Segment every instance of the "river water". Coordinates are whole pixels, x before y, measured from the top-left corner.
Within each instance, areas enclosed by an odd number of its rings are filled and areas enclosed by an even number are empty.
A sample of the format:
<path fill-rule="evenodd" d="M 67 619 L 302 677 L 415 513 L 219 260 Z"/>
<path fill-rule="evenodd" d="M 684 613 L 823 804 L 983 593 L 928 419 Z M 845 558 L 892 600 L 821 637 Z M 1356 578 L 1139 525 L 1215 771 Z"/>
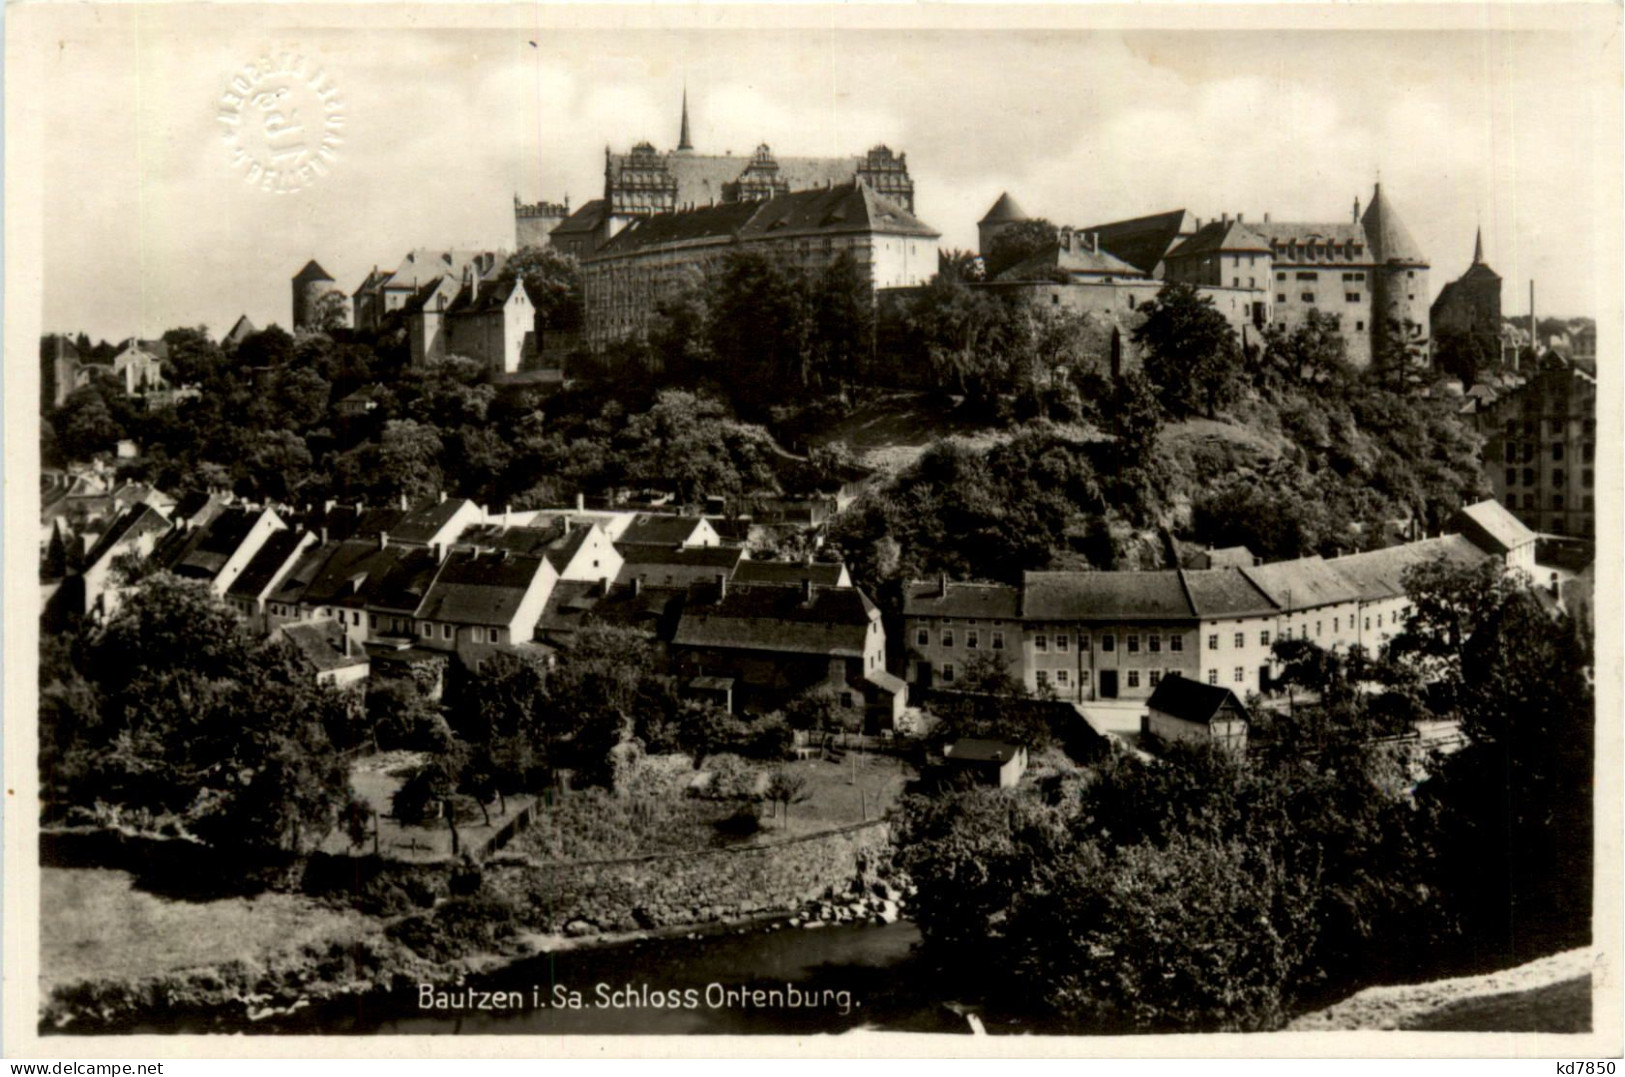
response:
<path fill-rule="evenodd" d="M 539 955 L 479 978 L 478 989 L 493 995 L 473 998 L 447 987 L 445 997 L 397 995 L 385 1006 L 325 1008 L 307 1017 L 305 1032 L 399 1034 L 818 1034 L 865 1028 L 898 1031 L 969 1032 L 966 1020 L 931 996 L 931 980 L 914 957 L 919 930 L 907 920 L 888 925 L 845 924 L 813 929 L 789 928 L 650 940 Z M 509 1009 L 477 1009 L 500 1001 Z"/>

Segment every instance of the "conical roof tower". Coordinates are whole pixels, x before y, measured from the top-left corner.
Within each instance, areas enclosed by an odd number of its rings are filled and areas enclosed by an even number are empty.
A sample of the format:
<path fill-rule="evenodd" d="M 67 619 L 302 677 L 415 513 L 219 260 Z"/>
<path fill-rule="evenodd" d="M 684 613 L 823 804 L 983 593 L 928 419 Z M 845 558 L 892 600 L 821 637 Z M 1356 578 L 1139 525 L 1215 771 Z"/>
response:
<path fill-rule="evenodd" d="M 1010 195 L 1006 192 L 1001 194 L 979 223 L 988 224 L 1018 222 L 1028 220 L 1027 215 Z"/>
<path fill-rule="evenodd" d="M 691 152 L 693 148 L 690 135 L 690 128 L 685 85 L 683 92 L 679 143 L 676 149 L 680 152 Z"/>
<path fill-rule="evenodd" d="M 1428 263 L 1419 246 L 1391 207 L 1378 182 L 1361 221 L 1375 261 L 1379 263 L 1424 266 Z"/>

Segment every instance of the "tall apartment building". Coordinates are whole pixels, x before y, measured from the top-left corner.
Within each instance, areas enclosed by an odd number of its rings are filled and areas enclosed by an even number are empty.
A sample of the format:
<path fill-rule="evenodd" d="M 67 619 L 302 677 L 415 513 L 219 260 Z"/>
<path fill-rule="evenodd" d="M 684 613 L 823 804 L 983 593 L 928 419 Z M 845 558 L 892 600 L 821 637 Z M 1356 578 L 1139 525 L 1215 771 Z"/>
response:
<path fill-rule="evenodd" d="M 1541 369 L 1523 386 L 1499 398 L 1479 413 L 1480 431 L 1485 435 L 1484 466 L 1497 500 L 1529 527 L 1545 533 L 1591 538 L 1595 536 L 1596 364 L 1547 353 L 1541 360 Z"/>

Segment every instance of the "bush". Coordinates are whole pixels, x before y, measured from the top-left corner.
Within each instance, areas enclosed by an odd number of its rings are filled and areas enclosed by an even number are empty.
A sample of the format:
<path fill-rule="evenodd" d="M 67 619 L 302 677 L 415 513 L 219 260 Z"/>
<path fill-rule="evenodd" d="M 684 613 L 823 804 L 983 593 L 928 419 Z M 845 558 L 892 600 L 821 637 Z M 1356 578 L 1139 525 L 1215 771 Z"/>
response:
<path fill-rule="evenodd" d="M 766 783 L 766 774 L 739 756 L 725 754 L 714 756 L 708 761 L 706 767 L 711 779 L 698 791 L 701 797 L 716 800 L 755 799 L 764 794 Z"/>
<path fill-rule="evenodd" d="M 483 871 L 478 865 L 470 861 L 465 861 L 453 870 L 449 882 L 450 893 L 456 897 L 469 897 L 478 894 L 483 885 Z"/>

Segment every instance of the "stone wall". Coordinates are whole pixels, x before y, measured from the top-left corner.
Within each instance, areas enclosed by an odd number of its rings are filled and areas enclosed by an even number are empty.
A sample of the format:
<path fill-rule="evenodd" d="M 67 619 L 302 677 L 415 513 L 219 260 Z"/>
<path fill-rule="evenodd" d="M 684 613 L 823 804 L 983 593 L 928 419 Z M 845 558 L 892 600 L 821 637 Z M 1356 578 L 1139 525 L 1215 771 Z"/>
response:
<path fill-rule="evenodd" d="M 890 838 L 889 824 L 882 820 L 775 843 L 614 861 L 539 863 L 526 858 L 498 855 L 485 865 L 486 890 L 512 900 L 522 920 L 538 930 L 575 936 L 692 924 L 794 911 L 836 885 L 877 867 L 884 858 Z"/>

